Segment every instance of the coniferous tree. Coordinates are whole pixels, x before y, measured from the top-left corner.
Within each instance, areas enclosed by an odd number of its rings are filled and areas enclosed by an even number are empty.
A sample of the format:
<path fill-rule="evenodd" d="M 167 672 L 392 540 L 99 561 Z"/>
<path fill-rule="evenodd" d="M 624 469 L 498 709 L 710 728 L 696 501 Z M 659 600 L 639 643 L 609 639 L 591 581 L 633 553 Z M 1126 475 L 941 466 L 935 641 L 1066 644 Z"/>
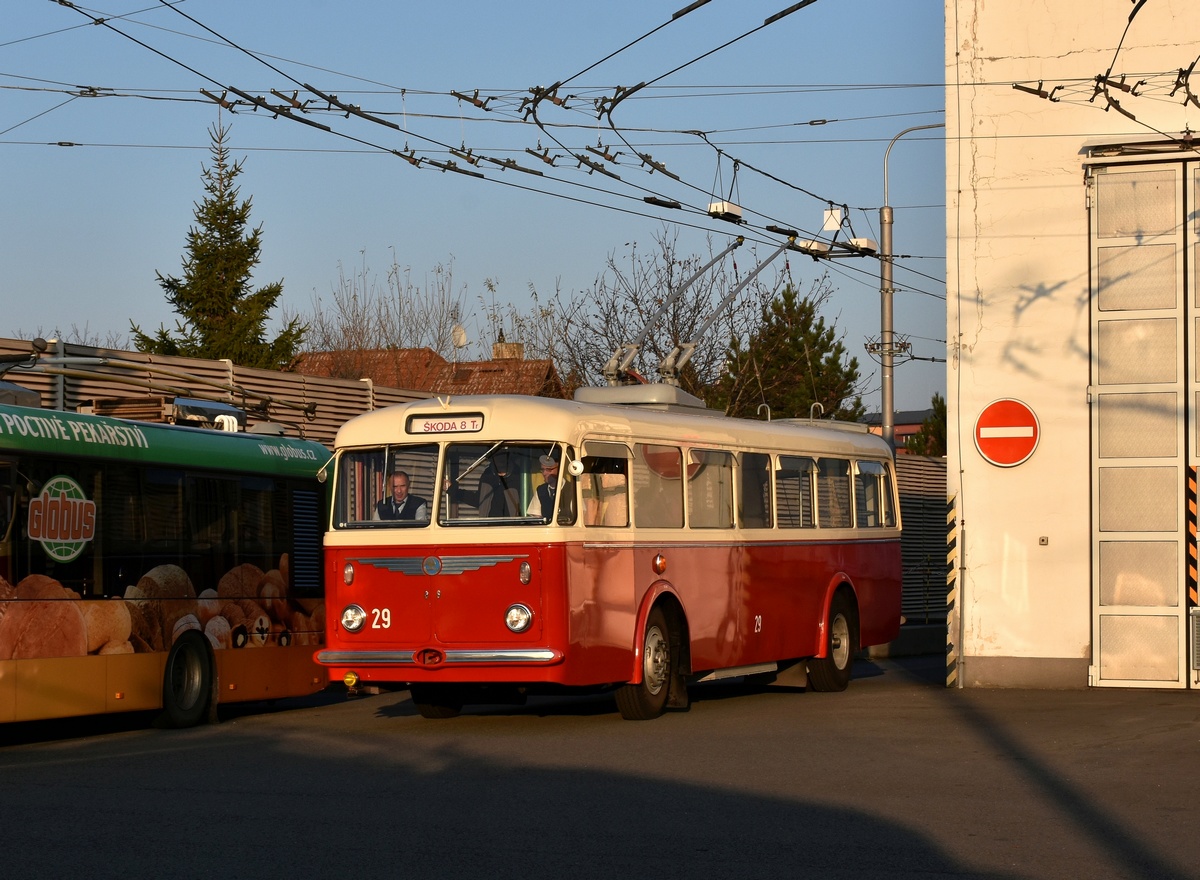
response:
<path fill-rule="evenodd" d="M 859 379 L 857 359 L 848 356 L 834 326 L 827 325 L 819 313 L 819 306 L 827 297 L 827 289 L 819 286 L 815 294 L 800 298 L 790 284 L 763 310 L 761 324 L 745 343 L 735 338 L 727 353 L 727 370 L 715 388 L 710 404 L 734 416 L 756 418 L 763 403 L 769 407 L 772 418 L 809 418 L 814 402 L 822 406 L 817 416 L 853 421 L 861 419 L 865 411 L 857 386 Z"/>
<path fill-rule="evenodd" d="M 252 199 L 241 200 L 236 182 L 244 161 L 231 162 L 227 140 L 229 128 L 218 123 L 210 128 L 212 165 L 202 169 L 205 198 L 194 206 L 195 225 L 188 230 L 182 277 L 166 276 L 156 272 L 157 280 L 178 316 L 175 336 L 162 325 L 153 336 L 145 334 L 131 320 L 131 331 L 138 351 L 210 359 L 226 358 L 242 366 L 283 370 L 292 366 L 306 328 L 298 319 L 292 319 L 272 342 L 265 339 L 265 324 L 283 290 L 282 280 L 253 290 L 250 285 L 253 270 L 260 260 L 262 225 L 247 230 Z"/>
<path fill-rule="evenodd" d="M 934 393 L 931 403 L 932 412 L 922 423 L 921 428 L 906 441 L 905 447 L 907 451 L 914 454 L 932 456 L 946 456 L 947 438 L 946 422 L 947 418 L 946 399 L 938 393 Z"/>

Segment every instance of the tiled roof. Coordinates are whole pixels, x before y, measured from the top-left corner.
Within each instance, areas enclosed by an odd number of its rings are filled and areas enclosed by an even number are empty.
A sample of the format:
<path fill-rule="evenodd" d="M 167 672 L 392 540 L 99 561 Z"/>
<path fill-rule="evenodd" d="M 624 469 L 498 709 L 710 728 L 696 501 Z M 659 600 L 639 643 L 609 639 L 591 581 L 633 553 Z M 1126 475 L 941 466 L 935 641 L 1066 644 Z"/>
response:
<path fill-rule="evenodd" d="M 377 385 L 431 393 L 478 394 L 523 394 L 563 398 L 564 389 L 551 360 L 545 359 L 499 358 L 488 361 L 463 361 L 451 363 L 430 348 L 308 353 L 302 356 L 295 371 L 306 375 L 342 378 L 368 378 Z"/>

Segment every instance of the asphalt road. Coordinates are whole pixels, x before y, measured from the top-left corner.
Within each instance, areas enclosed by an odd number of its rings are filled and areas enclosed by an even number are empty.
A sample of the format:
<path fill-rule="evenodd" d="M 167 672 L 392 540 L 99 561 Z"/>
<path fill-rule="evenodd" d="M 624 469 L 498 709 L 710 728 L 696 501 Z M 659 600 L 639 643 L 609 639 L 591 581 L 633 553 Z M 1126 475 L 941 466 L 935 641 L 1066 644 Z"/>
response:
<path fill-rule="evenodd" d="M 807 877 L 1200 878 L 1200 693 L 1133 690 L 947 690 L 939 685 L 939 661 L 860 663 L 850 689 L 840 695 L 722 685 L 694 688 L 692 708 L 649 722 L 623 722 L 610 697 L 540 698 L 523 707 L 485 707 L 444 722 L 420 719 L 403 692 L 351 698 L 337 694 L 223 713 L 222 724 L 181 731 L 155 729 L 146 716 L 0 728 L 0 871 L 5 878 L 511 878 L 570 877 L 802 878 Z"/>

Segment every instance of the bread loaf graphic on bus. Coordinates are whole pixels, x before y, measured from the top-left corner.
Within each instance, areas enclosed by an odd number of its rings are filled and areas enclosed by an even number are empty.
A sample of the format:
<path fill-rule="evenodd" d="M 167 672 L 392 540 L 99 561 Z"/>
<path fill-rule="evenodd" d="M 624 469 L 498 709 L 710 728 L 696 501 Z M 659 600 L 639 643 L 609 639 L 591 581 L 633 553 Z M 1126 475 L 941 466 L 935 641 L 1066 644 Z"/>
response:
<path fill-rule="evenodd" d="M 195 591 L 188 575 L 181 567 L 170 563 L 153 567 L 141 577 L 136 585 L 126 588 L 125 597 L 132 607 L 133 633 L 143 643 L 133 642 L 138 650 L 162 651 L 169 648 L 180 632 L 188 628 L 200 629 Z"/>
<path fill-rule="evenodd" d="M 131 639 L 132 620 L 129 605 L 121 599 L 112 599 L 81 601 L 78 594 L 64 587 L 56 580 L 44 575 L 29 575 L 15 587 L 0 578 L 0 659 L 24 659 L 77 656 L 92 654 L 133 653 Z"/>
<path fill-rule="evenodd" d="M 57 581 L 43 575 L 29 575 L 14 587 L 6 581 L 0 581 L 0 660 L 51 657 L 81 656 L 87 653 L 87 638 L 85 622 L 78 603 L 78 595 L 66 589 Z"/>
<path fill-rule="evenodd" d="M 277 568 L 266 571 L 251 563 L 236 565 L 198 596 L 188 573 L 179 565 L 163 564 L 150 569 L 120 597 L 82 600 L 79 595 L 48 575 L 29 575 L 14 586 L 0 576 L 0 660 L 166 651 L 183 633 L 193 629 L 205 634 L 214 649 L 319 643 L 324 623 L 320 600 L 312 607 L 287 598 L 288 559 L 284 554 Z"/>

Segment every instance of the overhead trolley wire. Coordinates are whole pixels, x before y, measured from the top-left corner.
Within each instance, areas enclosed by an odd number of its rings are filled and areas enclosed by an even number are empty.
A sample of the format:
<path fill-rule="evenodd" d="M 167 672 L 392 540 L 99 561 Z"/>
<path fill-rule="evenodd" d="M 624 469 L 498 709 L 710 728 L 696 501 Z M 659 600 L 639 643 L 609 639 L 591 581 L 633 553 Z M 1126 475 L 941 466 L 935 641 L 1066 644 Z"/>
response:
<path fill-rule="evenodd" d="M 489 180 L 522 190 L 566 199 L 570 201 L 602 207 L 652 219 L 665 219 L 658 215 L 584 198 L 575 197 L 545 189 L 497 179 L 458 166 L 453 162 L 441 162 L 416 155 L 410 150 L 407 155 L 389 147 L 340 131 L 302 116 L 316 109 L 308 106 L 308 100 L 302 103 L 272 90 L 275 95 L 292 106 L 274 105 L 233 86 L 226 85 L 198 70 L 113 26 L 106 20 L 93 16 L 67 0 L 57 0 L 63 5 L 75 10 L 96 24 L 101 24 L 118 34 L 166 59 L 223 90 L 221 97 L 204 93 L 206 97 L 233 109 L 234 103 L 227 100 L 229 93 L 239 96 L 251 106 L 336 135 L 370 149 L 397 155 L 419 168 L 423 163 L 444 171 L 454 171 Z M 334 106 L 346 113 L 397 130 L 399 126 L 374 114 L 362 110 L 293 77 L 184 12 L 165 0 L 160 0 L 160 4 L 168 7 L 225 43 L 252 58 L 299 87 L 328 103 L 331 110 Z M 543 172 L 532 171 L 516 164 L 511 160 L 501 160 L 468 151 L 457 150 L 449 144 L 422 134 L 405 130 L 406 134 L 460 156 L 476 165 L 485 160 L 501 168 L 523 171 L 545 177 Z M 811 4 L 814 0 L 806 0 L 767 20 L 761 25 L 730 41 L 638 87 L 647 87 L 676 71 L 757 31 L 784 16 Z M 610 199 L 632 199 L 636 197 L 551 175 L 545 179 L 558 185 L 571 186 L 602 195 Z M 707 216 L 703 210 L 678 204 L 651 189 L 623 181 L 628 186 L 651 195 L 640 200 L 658 206 L 664 205 Z M 575 160 L 587 159 L 562 143 L 534 114 L 534 120 L 538 127 Z M 616 52 L 622 51 L 671 23 L 669 20 Z M 618 101 L 607 104 L 610 126 L 624 142 L 629 143 L 611 122 L 611 109 Z M 586 166 L 593 171 L 604 170 L 599 162 L 581 161 L 580 167 Z M 671 21 L 705 4 L 695 3 L 678 13 Z M 711 227 L 685 222 L 680 225 L 712 232 Z M 677 181 L 699 192 L 706 192 L 672 174 Z M 572 79 L 592 69 L 601 61 L 572 75 Z M 548 95 L 536 95 L 532 102 L 534 112 L 538 102 Z M 629 144 L 630 149 L 642 159 L 649 158 Z M 811 193 L 813 197 L 831 204 L 829 200 Z M 629 96 L 632 92 L 625 92 L 619 96 L 621 100 Z M 651 174 L 655 170 L 665 171 L 665 168 L 652 166 Z M 618 175 L 609 172 L 609 176 L 621 180 Z M 610 53 L 603 61 L 617 53 Z M 546 163 L 554 165 L 552 159 Z"/>

